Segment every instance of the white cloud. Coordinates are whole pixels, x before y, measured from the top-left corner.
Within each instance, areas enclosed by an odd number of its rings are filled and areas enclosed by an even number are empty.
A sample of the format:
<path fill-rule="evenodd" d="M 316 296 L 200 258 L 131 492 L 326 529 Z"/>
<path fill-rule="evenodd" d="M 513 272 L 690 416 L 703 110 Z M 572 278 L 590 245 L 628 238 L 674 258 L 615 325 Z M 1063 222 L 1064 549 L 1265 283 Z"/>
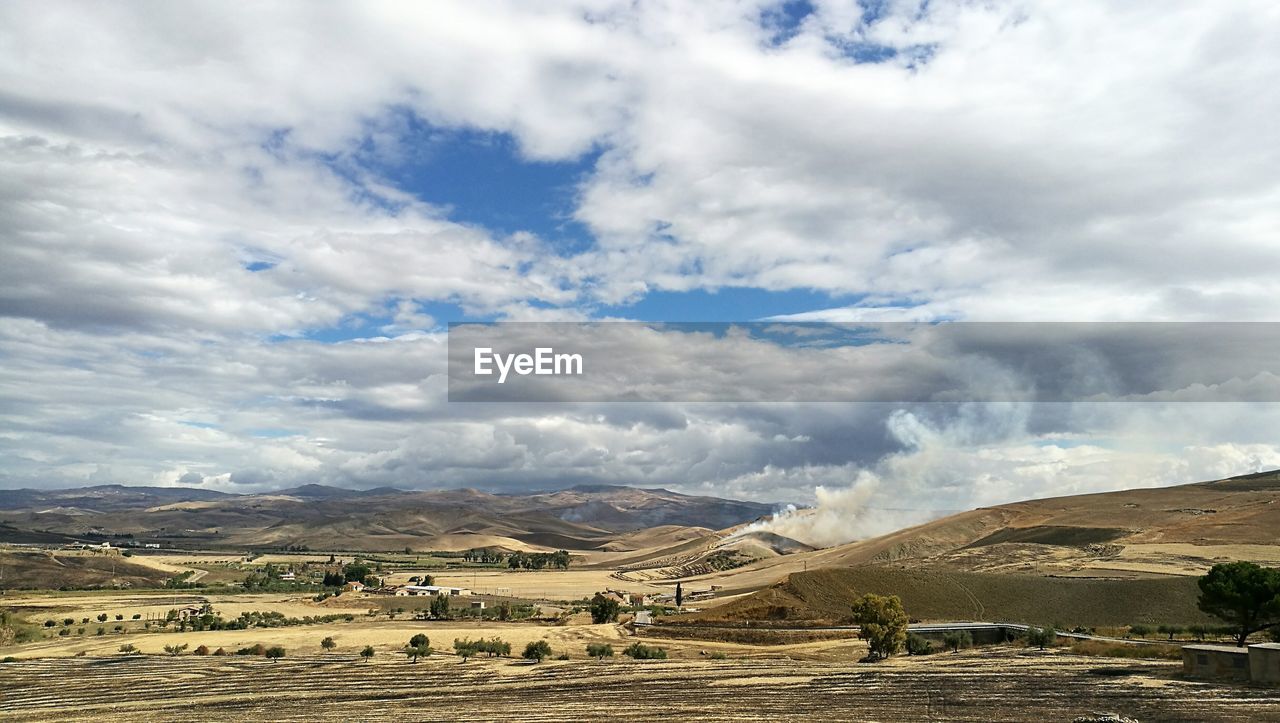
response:
<path fill-rule="evenodd" d="M 857 2 L 825 2 L 780 46 L 760 20 L 772 3 L 345 3 L 228 8 L 220 3 L 9 3 L 0 7 L 0 454 L 5 486 L 153 480 L 257 488 L 298 480 L 355 484 L 549 485 L 592 479 L 808 501 L 811 490 L 874 474 L 874 493 L 945 499 L 957 507 L 1043 493 L 1189 480 L 1276 463 L 1274 449 L 1253 430 L 1275 427 L 1267 409 L 1217 407 L 1212 420 L 1165 418 L 1176 405 L 1120 405 L 1107 413 L 922 421 L 879 406 L 446 407 L 440 339 L 424 301 L 456 302 L 471 312 L 534 320 L 583 318 L 597 304 L 668 290 L 742 286 L 866 295 L 858 305 L 814 312 L 803 318 L 1140 319 L 1274 319 L 1280 214 L 1279 56 L 1272 50 L 1280 16 L 1261 0 L 1211 4 L 889 2 L 871 24 Z M 511 134 L 525 160 L 575 160 L 600 150 L 573 209 L 597 243 L 570 258 L 553 254 L 554 238 L 491 232 L 393 186 L 362 153 L 388 163 L 412 153 L 394 120 L 408 113 L 435 126 Z M 366 313 L 382 340 L 334 345 L 269 340 L 362 323 Z M 885 63 L 856 63 L 847 51 L 875 46 L 899 51 Z"/>

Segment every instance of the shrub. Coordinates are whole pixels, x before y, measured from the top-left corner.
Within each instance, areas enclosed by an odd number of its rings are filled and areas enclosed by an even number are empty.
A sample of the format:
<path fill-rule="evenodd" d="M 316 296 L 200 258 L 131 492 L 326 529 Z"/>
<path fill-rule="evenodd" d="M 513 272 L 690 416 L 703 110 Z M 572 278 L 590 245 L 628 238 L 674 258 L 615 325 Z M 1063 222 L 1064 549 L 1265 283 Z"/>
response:
<path fill-rule="evenodd" d="M 106 631 L 107 630 L 103 627 L 98 627 L 96 631 L 96 635 L 101 636 L 105 635 Z"/>
<path fill-rule="evenodd" d="M 106 613 L 102 613 L 97 616 L 97 620 L 100 622 L 106 622 L 108 618 L 108 616 Z"/>
<path fill-rule="evenodd" d="M 265 654 L 266 650 L 265 646 L 259 643 L 254 646 L 238 649 L 235 654 L 242 656 L 261 656 Z"/>
<path fill-rule="evenodd" d="M 1203 641 L 1212 631 L 1210 627 L 1202 624 L 1195 624 L 1188 626 L 1187 631 L 1196 641 Z"/>
<path fill-rule="evenodd" d="M 908 634 L 905 645 L 908 655 L 927 655 L 933 653 L 933 647 L 931 642 L 921 636 L 913 634 Z"/>
<path fill-rule="evenodd" d="M 202 644 L 193 651 L 193 655 L 202 656 L 206 656 L 210 654 L 210 650 L 207 646 Z"/>
<path fill-rule="evenodd" d="M 59 636 L 67 636 L 70 634 L 70 630 L 67 628 L 63 628 L 59 630 Z"/>
<path fill-rule="evenodd" d="M 226 648 L 220 647 L 211 654 L 214 656 L 227 656 Z"/>
<path fill-rule="evenodd" d="M 594 643 L 586 645 L 586 654 L 590 657 L 592 657 L 602 661 L 606 657 L 614 657 L 614 651 L 611 645 L 607 644 Z"/>
<path fill-rule="evenodd" d="M 715 651 L 710 653 L 708 657 L 713 660 L 723 660 L 727 659 L 727 655 L 722 651 Z"/>
<path fill-rule="evenodd" d="M 958 652 L 961 647 L 965 648 L 973 646 L 973 639 L 971 633 L 967 631 L 958 631 L 945 634 L 943 641 L 944 647 L 954 652 Z"/>
<path fill-rule="evenodd" d="M 69 627 L 75 623 L 74 618 L 65 618 L 62 622 L 63 626 Z"/>
<path fill-rule="evenodd" d="M 623 655 L 630 657 L 637 660 L 646 659 L 667 659 L 667 654 L 664 648 L 649 646 L 637 642 L 630 645 L 623 651 Z"/>
<path fill-rule="evenodd" d="M 137 651 L 136 647 L 132 644 L 124 644 L 119 647 L 118 651 L 125 654 L 131 654 Z"/>
<path fill-rule="evenodd" d="M 1176 645 L 1153 644 L 1149 645 L 1137 645 L 1089 640 L 1075 643 L 1070 649 L 1073 654 L 1106 657 L 1137 659 L 1157 659 L 1182 660 L 1181 647 Z"/>
<path fill-rule="evenodd" d="M 141 619 L 142 615 L 140 613 L 136 613 L 132 615 L 132 620 L 137 620 Z"/>
<path fill-rule="evenodd" d="M 1030 626 L 1026 632 L 1026 640 L 1028 645 L 1037 647 L 1041 650 L 1056 644 L 1056 631 L 1050 626 L 1042 627 Z"/>
<path fill-rule="evenodd" d="M 164 645 L 164 651 L 171 656 L 178 656 L 188 648 L 188 644 L 183 644 L 179 645 Z"/>
<path fill-rule="evenodd" d="M 528 643 L 522 655 L 524 659 L 534 660 L 537 664 L 552 655 L 552 650 L 549 644 L 546 640 L 539 640 Z"/>
<path fill-rule="evenodd" d="M 1142 624 L 1136 624 L 1129 626 L 1128 633 L 1129 635 L 1145 639 L 1152 631 L 1149 626 Z"/>

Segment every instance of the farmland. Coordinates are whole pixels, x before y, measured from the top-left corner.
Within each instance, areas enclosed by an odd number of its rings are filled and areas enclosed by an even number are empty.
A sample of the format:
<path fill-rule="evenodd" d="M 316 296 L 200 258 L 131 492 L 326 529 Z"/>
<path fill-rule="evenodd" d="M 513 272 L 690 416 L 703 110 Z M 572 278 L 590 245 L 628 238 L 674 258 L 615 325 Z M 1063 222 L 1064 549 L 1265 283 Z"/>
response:
<path fill-rule="evenodd" d="M 850 719 L 992 721 L 1025 720 L 1029 700 L 1043 720 L 1063 720 L 1097 711 L 1114 711 L 1142 720 L 1253 721 L 1280 716 L 1280 695 L 1274 691 L 1179 681 L 1173 675 L 1177 664 L 1125 661 L 1124 666 L 1103 666 L 1095 659 L 1056 653 L 1032 654 L 1005 648 L 995 653 L 936 656 L 928 660 L 901 659 L 882 666 L 780 659 L 685 659 L 662 661 L 549 661 L 536 665 L 502 659 L 461 661 L 452 655 L 433 655 L 415 664 L 400 656 L 379 655 L 366 664 L 349 653 L 300 655 L 273 662 L 257 658 L 122 656 L 99 658 L 47 658 L 4 665 L 4 720 L 100 720 L 106 717 L 145 721 L 177 721 L 219 719 L 297 721 L 323 719 L 397 720 L 422 719 L 614 720 L 621 713 L 635 719 L 846 720 Z"/>

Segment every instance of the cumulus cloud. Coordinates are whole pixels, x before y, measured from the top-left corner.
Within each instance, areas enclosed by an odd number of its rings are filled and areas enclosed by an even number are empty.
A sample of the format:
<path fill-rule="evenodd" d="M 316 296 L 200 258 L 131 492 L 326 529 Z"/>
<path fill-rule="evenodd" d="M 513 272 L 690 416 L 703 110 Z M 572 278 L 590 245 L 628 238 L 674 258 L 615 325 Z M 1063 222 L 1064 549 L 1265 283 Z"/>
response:
<path fill-rule="evenodd" d="M 1119 8 L 1109 3 L 815 2 L 812 14 L 789 19 L 778 2 L 529 4 L 492 1 L 413 4 L 370 2 L 228 8 L 216 3 L 5 3 L 0 11 L 0 485 L 39 486 L 109 482 L 191 484 L 252 491 L 299 482 L 512 488 L 606 481 L 806 503 L 852 515 L 896 497 L 934 510 L 1033 495 L 1183 481 L 1275 464 L 1272 411 L 1250 405 L 1178 407 L 1200 389 L 1164 389 L 1157 403 L 984 412 L 952 405 L 604 404 L 494 406 L 447 404 L 439 302 L 488 319 L 577 320 L 649 292 L 742 287 L 854 297 L 800 314 L 798 319 L 1274 319 L 1280 195 L 1275 7 L 1260 1 Z M 586 228 L 587 241 L 567 246 L 550 231 L 494 231 L 398 185 L 385 168 L 415 162 L 402 120 L 511 138 L 520 163 L 583 163 L 566 218 Z"/>

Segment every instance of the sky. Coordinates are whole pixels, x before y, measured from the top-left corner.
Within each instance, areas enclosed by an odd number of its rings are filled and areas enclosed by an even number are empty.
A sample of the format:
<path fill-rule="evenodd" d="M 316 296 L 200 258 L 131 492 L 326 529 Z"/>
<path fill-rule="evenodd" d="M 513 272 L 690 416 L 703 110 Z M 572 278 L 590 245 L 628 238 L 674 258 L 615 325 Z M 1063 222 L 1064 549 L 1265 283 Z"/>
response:
<path fill-rule="evenodd" d="M 1276 321 L 1280 278 L 1280 53 L 1280 8 L 1268 1 L 1070 2 L 480 2 L 420 3 L 7 2 L 0 6 L 0 488 L 178 484 L 245 493 L 313 482 L 351 487 L 542 489 L 605 482 L 798 504 L 845 499 L 880 510 L 875 525 L 1027 497 L 1194 481 L 1280 466 L 1274 404 L 966 405 L 828 404 L 450 405 L 443 376 L 449 321 L 653 320 Z"/>

